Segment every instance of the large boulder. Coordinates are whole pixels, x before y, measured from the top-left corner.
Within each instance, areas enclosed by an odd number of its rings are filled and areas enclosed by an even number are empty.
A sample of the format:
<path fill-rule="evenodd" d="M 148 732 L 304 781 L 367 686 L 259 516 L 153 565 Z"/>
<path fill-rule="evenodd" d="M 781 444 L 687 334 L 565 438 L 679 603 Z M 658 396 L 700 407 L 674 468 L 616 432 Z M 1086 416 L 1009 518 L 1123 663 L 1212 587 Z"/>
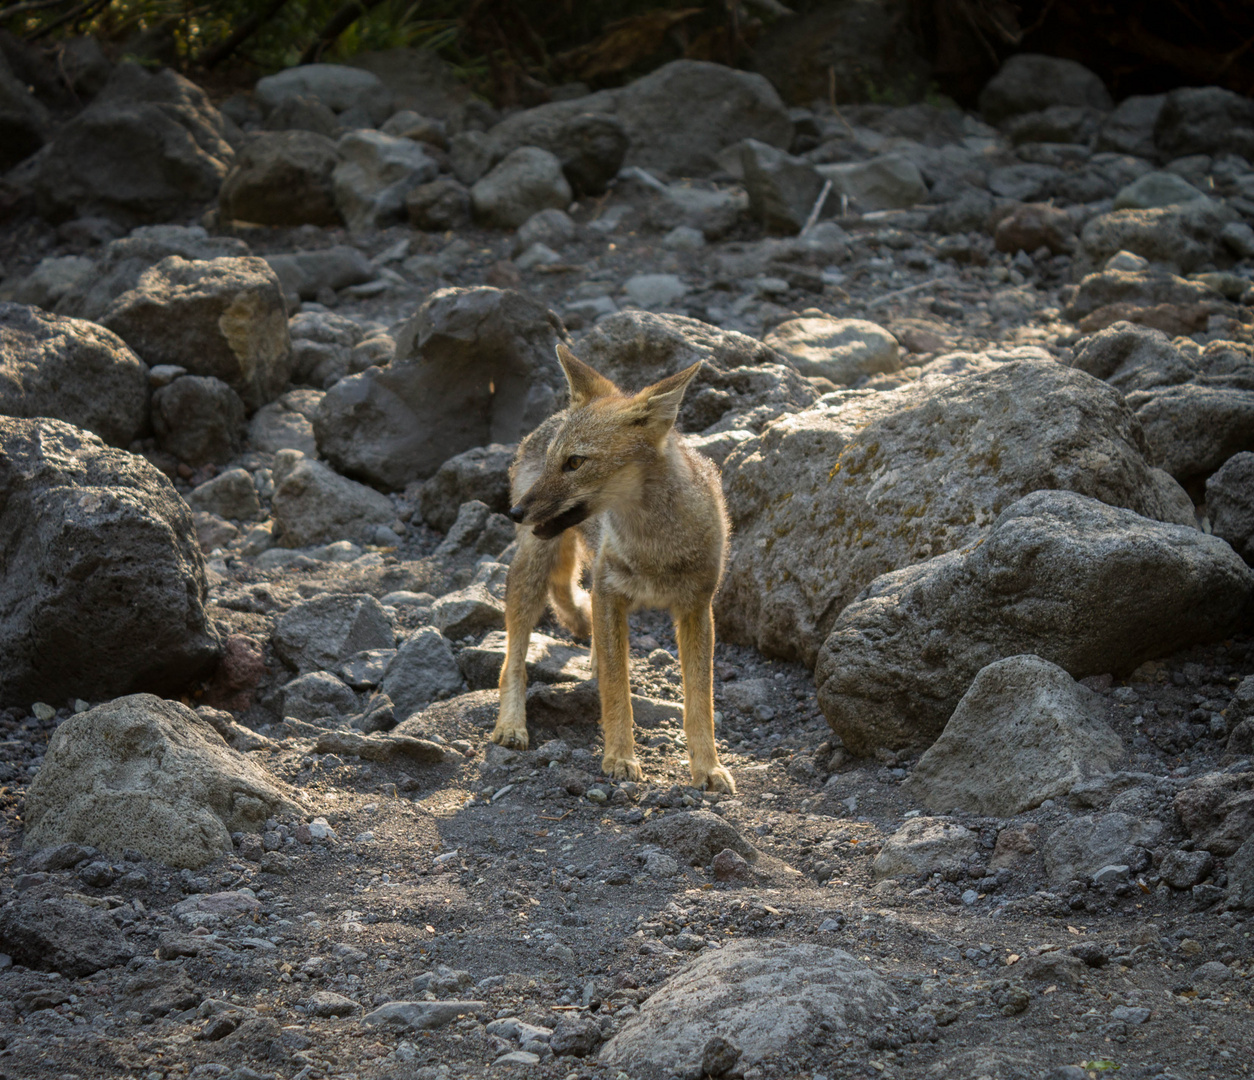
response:
<path fill-rule="evenodd" d="M 1177 88 L 1166 94 L 1154 124 L 1153 137 L 1155 146 L 1165 159 L 1170 160 L 1190 155 L 1204 154 L 1216 156 L 1228 153 L 1254 158 L 1254 100 L 1218 86 Z"/>
<path fill-rule="evenodd" d="M 266 110 L 274 110 L 293 98 L 308 97 L 317 100 L 338 115 L 347 114 L 346 120 L 357 121 L 357 127 L 382 124 L 391 112 L 392 95 L 378 75 L 360 68 L 333 64 L 306 64 L 289 68 L 258 80 L 255 89 L 256 98 Z"/>
<path fill-rule="evenodd" d="M 601 1050 L 599 1064 L 627 1071 L 631 1076 L 657 1080 L 663 1077 L 707 1075 L 702 1056 L 715 1038 L 731 1043 L 739 1052 L 719 1072 L 734 1064 L 747 1068 L 783 1055 L 813 1034 L 820 1022 L 827 1024 L 827 1034 L 836 1038 L 859 1031 L 895 1006 L 896 996 L 877 972 L 842 950 L 814 944 L 764 940 L 730 941 L 718 950 L 710 950 L 664 983 Z"/>
<path fill-rule="evenodd" d="M 406 197 L 412 189 L 435 179 L 439 171 L 436 161 L 426 153 L 421 143 L 371 130 L 353 130 L 339 138 L 337 146 L 340 162 L 334 168 L 332 182 L 336 206 L 351 230 L 360 231 L 400 223 L 406 217 Z"/>
<path fill-rule="evenodd" d="M 1154 819 L 1143 819 L 1118 811 L 1084 816 L 1067 820 L 1049 836 L 1042 849 L 1046 872 L 1052 886 L 1063 886 L 1074 880 L 1086 880 L 1104 867 L 1110 865 L 1129 865 L 1143 860 L 1163 831 L 1162 823 Z"/>
<path fill-rule="evenodd" d="M 790 234 L 798 233 L 804 226 L 823 187 L 824 180 L 811 162 L 754 139 L 746 139 L 740 145 L 740 163 L 749 200 L 750 215 L 769 229 Z"/>
<path fill-rule="evenodd" d="M 1214 534 L 1227 541 L 1248 564 L 1254 565 L 1254 453 L 1242 452 L 1232 456 L 1206 482 L 1206 506 Z"/>
<path fill-rule="evenodd" d="M 207 587 L 205 570 L 189 509 L 166 478 L 142 458 L 106 447 L 97 437 L 58 421 L 0 418 L 0 564 L 22 571 L 0 575 L 0 705 L 28 705 L 34 701 L 97 700 L 140 689 L 177 693 L 211 667 L 222 649 L 204 609 Z"/>
<path fill-rule="evenodd" d="M 387 667 L 379 688 L 394 702 L 396 719 L 403 721 L 432 702 L 458 694 L 463 684 L 463 675 L 447 639 L 435 627 L 425 627 L 412 634 L 399 648 Z"/>
<path fill-rule="evenodd" d="M 371 488 L 340 475 L 323 463 L 307 457 L 295 450 L 285 450 L 277 454 L 273 471 L 275 487 L 272 503 L 274 518 L 280 543 L 288 547 L 301 547 L 347 539 L 359 542 L 371 542 L 378 526 L 395 520 L 396 510 L 386 496 Z"/>
<path fill-rule="evenodd" d="M 0 57 L 0 174 L 4 173 L 39 150 L 46 142 L 51 132 L 51 122 L 47 110 L 21 81 L 15 77 L 4 60 Z"/>
<path fill-rule="evenodd" d="M 848 391 L 835 400 L 783 418 L 731 453 L 724 464 L 724 487 L 734 528 L 733 555 L 716 607 L 723 636 L 811 664 L 837 615 L 879 575 L 976 542 L 1013 500 L 1037 489 L 1070 489 L 1159 520 L 1193 520 L 1185 493 L 1147 462 L 1144 435 L 1117 392 L 1094 379 L 1049 360 L 968 358 L 965 378 L 936 373 L 892 392 Z M 944 357 L 933 365 L 943 371 L 949 362 Z"/>
<path fill-rule="evenodd" d="M 144 432 L 148 425 L 149 393 L 147 366 L 113 333 L 91 322 L 59 316 L 25 305 L 0 303 L 0 414 L 22 418 L 51 417 L 90 431 L 114 446 L 124 447 Z"/>
<path fill-rule="evenodd" d="M 291 348 L 283 289 L 277 276 L 263 259 L 248 257 L 193 261 L 171 255 L 143 273 L 135 287 L 114 300 L 99 320 L 116 333 L 149 364 L 179 365 L 193 374 L 219 378 L 239 394 L 250 413 L 281 394 L 290 374 Z"/>
<path fill-rule="evenodd" d="M 1254 836 L 1254 773 L 1247 771 L 1238 773 L 1218 772 L 1207 773 L 1193 781 L 1175 797 L 1173 808 L 1197 847 L 1219 856 L 1232 856 L 1245 841 Z"/>
<path fill-rule="evenodd" d="M 1160 331 L 1122 321 L 1090 337 L 1076 353 L 1074 366 L 1104 379 L 1121 391 L 1142 425 L 1155 462 L 1183 484 L 1202 480 L 1234 455 L 1254 449 L 1254 360 L 1247 345 L 1215 340 L 1199 350 L 1190 340 L 1176 345 Z"/>
<path fill-rule="evenodd" d="M 629 310 L 599 320 L 579 343 L 579 356 L 624 389 L 637 390 L 701 361 L 702 366 L 690 384 L 679 413 L 678 427 L 687 432 L 741 428 L 756 430 L 781 415 L 803 408 L 818 398 L 817 390 L 798 373 L 792 362 L 768 344 L 735 331 L 730 331 L 684 316 Z"/>
<path fill-rule="evenodd" d="M 1044 800 L 1066 795 L 1075 783 L 1110 771 L 1123 755 L 1122 741 L 1105 720 L 1105 702 L 1056 665 L 1030 654 L 1000 660 L 982 669 L 947 722 L 939 739 L 925 752 L 906 782 L 911 795 L 936 812 L 958 808 L 984 816 L 1009 817 L 1040 805 Z"/>
<path fill-rule="evenodd" d="M 40 161 L 36 194 L 46 215 L 58 220 L 74 216 L 104 215 L 132 221 L 164 221 L 199 212 L 215 196 L 235 154 L 226 139 L 221 116 L 198 87 L 169 68 L 152 75 L 132 63 L 120 66 L 91 105 L 67 123 Z"/>
<path fill-rule="evenodd" d="M 52 971 L 72 979 L 83 978 L 98 971 L 126 963 L 134 956 L 134 949 L 127 941 L 118 925 L 103 907 L 88 906 L 85 898 L 51 894 L 35 887 L 23 892 L 0 912 L 0 948 L 15 962 L 33 970 Z"/>
<path fill-rule="evenodd" d="M 494 153 L 503 158 L 521 146 L 537 147 L 554 155 L 571 190 L 578 196 L 603 194 L 620 169 L 630 144 L 630 138 L 621 120 L 611 115 L 593 112 L 570 114 L 569 109 L 553 110 L 542 107 L 514 114 L 492 129 L 491 136 Z"/>
<path fill-rule="evenodd" d="M 422 487 L 419 508 L 424 520 L 439 532 L 448 532 L 452 527 L 464 502 L 478 500 L 497 513 L 505 513 L 510 507 L 509 469 L 516 447 L 496 444 L 483 447 L 476 447 L 448 459 Z"/>
<path fill-rule="evenodd" d="M 475 215 L 487 225 L 503 228 L 517 228 L 534 215 L 547 209 L 565 209 L 573 199 L 572 190 L 563 173 L 560 160 L 548 151 L 537 147 L 523 146 L 511 152 L 498 164 L 474 184 L 470 191 L 471 205 Z"/>
<path fill-rule="evenodd" d="M 979 97 L 979 108 L 986 121 L 996 124 L 1021 114 L 1043 110 L 1051 106 L 1086 106 L 1104 111 L 1112 110 L 1113 102 L 1100 77 L 1082 65 L 1072 60 L 1038 54 L 1020 53 L 1008 58 L 998 73 L 986 84 Z"/>
<path fill-rule="evenodd" d="M 183 705 L 147 694 L 134 694 L 99 705 L 64 722 L 52 735 L 40 770 L 27 791 L 24 846 L 30 850 L 65 843 L 87 844 L 119 858 L 126 849 L 135 849 L 148 858 L 175 867 L 199 868 L 233 850 L 232 832 L 260 832 L 268 817 L 302 812 L 287 789 L 250 757 L 230 748 L 209 722 Z"/>
<path fill-rule="evenodd" d="M 928 188 L 917 166 L 905 154 L 896 153 L 877 156 L 866 161 L 821 165 L 816 168 L 822 180 L 832 180 L 832 197 L 845 196 L 856 211 L 864 213 L 884 210 L 908 208 L 926 200 L 928 196 Z"/>
<path fill-rule="evenodd" d="M 338 381 L 325 395 L 314 423 L 320 451 L 338 470 L 384 488 L 397 489 L 432 475 L 445 460 L 474 446 L 516 442 L 556 409 L 565 384 L 555 353 L 556 344 L 567 339 L 561 321 L 540 302 L 521 293 L 484 287 L 443 289 L 431 295 L 399 333 L 394 361 Z"/>
<path fill-rule="evenodd" d="M 1152 95 L 1133 95 L 1124 99 L 1104 119 L 1094 139 L 1094 149 L 1099 152 L 1124 154 L 1151 160 L 1156 158 L 1155 129 L 1166 95 Z"/>
<path fill-rule="evenodd" d="M 838 617 L 820 651 L 815 675 L 820 704 L 832 727 L 856 754 L 868 753 L 877 747 L 922 748 L 932 744 L 980 669 L 1007 656 L 1031 653 L 1060 666 L 1075 678 L 1104 673 L 1125 674 L 1146 660 L 1229 635 L 1248 623 L 1254 575 L 1227 544 L 1192 527 L 1158 522 L 1070 491 L 1036 491 L 1010 505 L 976 544 L 879 577 Z"/>
<path fill-rule="evenodd" d="M 1221 249 L 1220 235 L 1224 225 L 1241 220 L 1238 212 L 1221 199 L 1199 198 L 1188 202 L 1146 210 L 1118 210 L 1096 216 L 1085 225 L 1080 236 L 1081 251 L 1091 266 L 1098 266 L 1120 251 L 1128 251 L 1183 273 L 1191 272 L 1215 260 Z"/>
<path fill-rule="evenodd" d="M 154 392 L 152 403 L 153 429 L 161 448 L 192 467 L 210 463 L 225 464 L 241 452 L 244 435 L 245 406 L 239 396 L 223 381 L 214 377 L 189 375 L 178 378 Z"/>
<path fill-rule="evenodd" d="M 625 127 L 630 140 L 626 163 L 656 169 L 671 176 L 700 175 L 716 170 L 719 151 L 749 137 L 774 146 L 787 147 L 792 139 L 792 123 L 778 93 L 763 76 L 703 61 L 676 60 L 616 91 L 616 115 Z"/>
<path fill-rule="evenodd" d="M 249 255 L 248 245 L 242 240 L 230 237 L 209 236 L 202 226 L 150 225 L 135 228 L 127 236 L 111 241 L 103 247 L 93 271 L 72 284 L 55 302 L 56 313 L 98 321 L 117 297 L 136 287 L 143 273 L 167 257 L 177 255 L 189 260 L 205 260 Z"/>
<path fill-rule="evenodd" d="M 719 169 L 719 152 L 750 137 L 786 150 L 792 139 L 793 125 L 777 92 L 763 76 L 704 61 L 676 60 L 621 88 L 603 91 L 568 102 L 551 103 L 508 118 L 491 130 L 489 142 L 494 153 L 526 144 L 531 138 L 557 156 L 565 168 L 570 160 L 563 148 L 576 141 L 570 131 L 580 117 L 609 114 L 619 123 L 628 140 L 624 162 L 675 177 L 706 175 Z M 609 161 L 608 153 L 597 170 L 603 175 Z M 549 131 L 562 133 L 561 141 L 546 136 Z M 568 177 L 574 186 L 582 186 L 577 175 Z M 607 133 L 597 135 L 598 140 L 610 138 Z"/>
<path fill-rule="evenodd" d="M 331 670 L 356 653 L 374 649 L 390 649 L 395 645 L 392 627 L 380 603 L 370 594 L 328 593 L 292 606 L 279 620 L 274 633 L 274 649 L 285 662 L 302 674 L 320 670 Z"/>
<path fill-rule="evenodd" d="M 839 386 L 853 383 L 863 377 L 879 373 L 891 373 L 901 370 L 898 342 L 887 330 L 866 320 L 807 317 L 785 320 L 765 336 L 764 341 L 795 364 L 802 375 L 824 377 Z"/>
<path fill-rule="evenodd" d="M 335 142 L 330 137 L 303 130 L 290 130 L 256 135 L 241 149 L 223 182 L 219 195 L 219 211 L 223 219 L 275 226 L 319 225 L 334 226 L 342 222 L 331 178 L 339 160 Z"/>

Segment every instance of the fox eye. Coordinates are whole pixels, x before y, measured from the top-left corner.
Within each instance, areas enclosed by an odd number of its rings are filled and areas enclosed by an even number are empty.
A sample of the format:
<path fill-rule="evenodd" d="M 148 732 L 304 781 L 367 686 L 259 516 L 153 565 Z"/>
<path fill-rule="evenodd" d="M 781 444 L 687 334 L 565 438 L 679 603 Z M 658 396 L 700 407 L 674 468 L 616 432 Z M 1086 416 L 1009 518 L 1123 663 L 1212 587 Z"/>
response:
<path fill-rule="evenodd" d="M 567 458 L 562 467 L 562 472 L 574 472 L 583 464 L 586 459 L 584 456 L 576 455 L 572 455 Z"/>

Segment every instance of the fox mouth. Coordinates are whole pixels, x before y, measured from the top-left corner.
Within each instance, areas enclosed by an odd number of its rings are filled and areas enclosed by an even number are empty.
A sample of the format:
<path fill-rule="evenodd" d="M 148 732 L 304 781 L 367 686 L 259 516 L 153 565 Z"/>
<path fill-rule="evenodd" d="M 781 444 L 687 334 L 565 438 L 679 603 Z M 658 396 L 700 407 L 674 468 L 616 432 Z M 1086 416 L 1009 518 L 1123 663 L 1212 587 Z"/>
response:
<path fill-rule="evenodd" d="M 579 524 L 589 516 L 589 508 L 587 503 L 581 502 L 554 517 L 533 526 L 533 532 L 538 538 L 547 540 L 555 538 L 567 529 Z"/>

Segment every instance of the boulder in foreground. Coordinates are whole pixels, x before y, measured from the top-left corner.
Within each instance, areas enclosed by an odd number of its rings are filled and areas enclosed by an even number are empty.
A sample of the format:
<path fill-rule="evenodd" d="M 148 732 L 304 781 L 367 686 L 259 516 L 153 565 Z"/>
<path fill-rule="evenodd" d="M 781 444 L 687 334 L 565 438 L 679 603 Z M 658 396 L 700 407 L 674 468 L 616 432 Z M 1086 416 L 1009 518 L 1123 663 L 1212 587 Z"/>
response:
<path fill-rule="evenodd" d="M 33 849 L 73 842 L 92 846 L 116 856 L 129 847 L 169 866 L 198 868 L 233 850 L 232 832 L 259 832 L 268 816 L 301 812 L 286 789 L 251 758 L 228 747 L 210 723 L 181 704 L 143 693 L 111 701 L 66 720 L 53 734 L 40 770 L 28 790 L 24 847 Z"/>
<path fill-rule="evenodd" d="M 33 701 L 98 700 L 138 690 L 178 692 L 210 668 L 222 649 L 205 613 L 206 575 L 190 511 L 168 480 L 144 459 L 107 447 L 95 436 L 57 421 L 0 418 L 0 565 L 23 569 L 0 577 L 0 705 L 28 705 Z"/>
<path fill-rule="evenodd" d="M 980 669 L 1004 657 L 1032 653 L 1063 668 L 1075 678 L 1104 673 L 1125 674 L 1146 660 L 1227 636 L 1248 623 L 1254 574 L 1227 544 L 1192 527 L 1156 522 L 1069 491 L 1036 491 L 1006 508 L 980 543 L 877 578 L 836 621 L 819 654 L 815 675 L 820 704 L 832 727 L 855 754 L 866 754 L 878 747 L 923 748 L 933 743 Z"/>

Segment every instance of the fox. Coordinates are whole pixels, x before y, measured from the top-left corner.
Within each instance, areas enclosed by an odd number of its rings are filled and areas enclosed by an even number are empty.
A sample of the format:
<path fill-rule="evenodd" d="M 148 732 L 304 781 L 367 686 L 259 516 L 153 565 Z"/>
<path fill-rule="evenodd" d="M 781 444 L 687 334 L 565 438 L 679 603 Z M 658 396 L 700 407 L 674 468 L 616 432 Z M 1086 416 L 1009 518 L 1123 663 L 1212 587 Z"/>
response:
<path fill-rule="evenodd" d="M 519 525 L 517 550 L 508 571 L 506 589 L 506 654 L 499 681 L 500 707 L 491 740 L 509 748 L 526 749 L 529 744 L 525 712 L 526 656 L 531 633 L 549 605 L 560 622 L 577 637 L 591 637 L 593 666 L 598 679 L 604 746 L 602 770 L 613 779 L 639 781 L 644 777 L 635 749 L 629 678 L 628 613 L 644 607 L 668 610 L 675 624 L 683 686 L 683 723 L 694 786 L 734 795 L 735 781 L 719 760 L 714 735 L 713 661 L 715 640 L 712 604 L 726 564 L 730 527 L 717 466 L 687 443 L 674 425 L 685 393 L 702 361 L 634 393 L 625 392 L 559 342 L 556 352 L 570 391 L 568 408 L 550 417 L 522 441 L 510 467 L 510 518 Z M 580 583 L 591 562 L 591 592 Z"/>

